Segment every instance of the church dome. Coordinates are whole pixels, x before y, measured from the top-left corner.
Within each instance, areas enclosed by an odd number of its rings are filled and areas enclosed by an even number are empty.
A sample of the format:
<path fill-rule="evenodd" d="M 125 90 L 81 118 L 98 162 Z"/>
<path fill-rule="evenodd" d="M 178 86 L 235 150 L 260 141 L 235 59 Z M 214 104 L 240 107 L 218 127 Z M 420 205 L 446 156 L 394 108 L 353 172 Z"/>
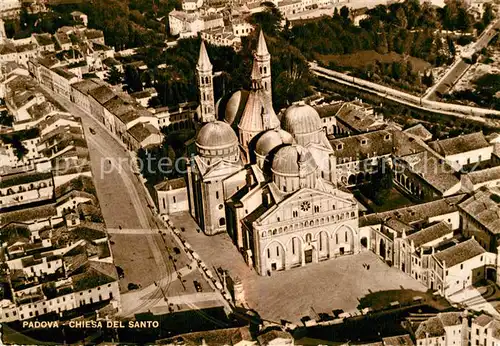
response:
<path fill-rule="evenodd" d="M 239 116 L 243 109 L 247 101 L 249 92 L 245 90 L 239 90 L 232 94 L 232 95 L 227 102 L 225 106 L 224 119 L 228 124 L 232 125 Z"/>
<path fill-rule="evenodd" d="M 235 133 L 229 124 L 221 121 L 214 121 L 206 124 L 202 127 L 198 134 L 196 138 L 196 145 L 201 148 L 206 149 L 222 149 L 238 145 L 238 139 Z"/>
<path fill-rule="evenodd" d="M 293 135 L 310 134 L 318 131 L 322 129 L 322 125 L 321 120 L 317 111 L 311 106 L 307 105 L 303 102 L 299 102 L 294 104 L 288 108 L 283 116 L 281 124 L 283 129 Z"/>
<path fill-rule="evenodd" d="M 277 152 L 272 163 L 272 173 L 284 176 L 306 176 L 314 173 L 317 168 L 317 166 L 312 155 L 309 150 L 299 145 L 291 145 L 280 148 Z"/>
<path fill-rule="evenodd" d="M 275 148 L 283 144 L 292 144 L 294 141 L 293 137 L 287 132 L 280 129 L 274 130 L 269 130 L 263 133 L 257 141 L 255 147 L 255 151 L 258 155 L 265 156 Z"/>

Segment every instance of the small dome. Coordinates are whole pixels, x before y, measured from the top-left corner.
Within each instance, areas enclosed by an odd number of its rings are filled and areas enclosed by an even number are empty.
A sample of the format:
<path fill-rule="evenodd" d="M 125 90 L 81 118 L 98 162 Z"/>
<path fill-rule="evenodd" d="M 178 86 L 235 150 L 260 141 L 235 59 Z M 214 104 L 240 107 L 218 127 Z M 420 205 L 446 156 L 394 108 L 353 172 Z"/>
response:
<path fill-rule="evenodd" d="M 235 133 L 229 124 L 221 121 L 214 121 L 206 124 L 202 127 L 197 136 L 196 140 L 196 144 L 200 147 L 207 149 L 220 149 L 230 147 L 238 144 L 238 139 Z"/>
<path fill-rule="evenodd" d="M 299 102 L 294 104 L 287 109 L 282 119 L 282 128 L 286 131 L 293 135 L 302 134 L 307 134 L 316 132 L 322 129 L 322 124 L 318 112 L 311 106 L 307 105 L 303 102 Z"/>
<path fill-rule="evenodd" d="M 308 175 L 314 172 L 318 168 L 311 153 L 305 148 L 299 145 L 290 145 L 279 149 L 274 158 L 272 164 L 272 172 L 279 175 L 298 176 L 299 172 L 304 175 Z"/>
<path fill-rule="evenodd" d="M 225 107 L 224 115 L 224 119 L 228 124 L 232 125 L 236 119 L 239 113 L 243 111 L 244 106 L 248 97 L 249 92 L 244 90 L 237 90 L 229 99 Z"/>
<path fill-rule="evenodd" d="M 256 143 L 255 149 L 256 153 L 262 156 L 265 156 L 275 148 L 283 144 L 292 144 L 294 141 L 293 137 L 287 132 L 280 129 L 274 130 L 269 130 L 263 133 Z"/>

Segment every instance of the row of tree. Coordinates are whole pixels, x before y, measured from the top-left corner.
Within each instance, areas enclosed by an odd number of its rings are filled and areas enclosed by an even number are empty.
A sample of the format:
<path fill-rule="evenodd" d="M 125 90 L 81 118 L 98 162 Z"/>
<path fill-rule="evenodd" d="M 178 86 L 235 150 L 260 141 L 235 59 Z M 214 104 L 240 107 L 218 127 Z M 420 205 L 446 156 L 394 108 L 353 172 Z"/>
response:
<path fill-rule="evenodd" d="M 316 59 L 319 54 L 325 55 L 332 54 L 336 55 L 353 53 L 366 50 L 374 50 L 382 54 L 393 52 L 423 59 L 434 65 L 439 65 L 448 62 L 449 57 L 454 54 L 450 45 L 443 44 L 443 38 L 438 29 L 443 29 L 470 31 L 472 18 L 465 12 L 465 4 L 460 0 L 452 0 L 442 9 L 436 9 L 426 2 L 421 4 L 416 0 L 408 0 L 401 3 L 395 3 L 388 6 L 380 5 L 368 11 L 368 17 L 360 21 L 359 26 L 354 25 L 350 18 L 349 9 L 343 8 L 332 17 L 326 17 L 322 20 L 295 26 L 290 29 L 289 36 L 293 45 L 298 48 L 310 59 Z"/>

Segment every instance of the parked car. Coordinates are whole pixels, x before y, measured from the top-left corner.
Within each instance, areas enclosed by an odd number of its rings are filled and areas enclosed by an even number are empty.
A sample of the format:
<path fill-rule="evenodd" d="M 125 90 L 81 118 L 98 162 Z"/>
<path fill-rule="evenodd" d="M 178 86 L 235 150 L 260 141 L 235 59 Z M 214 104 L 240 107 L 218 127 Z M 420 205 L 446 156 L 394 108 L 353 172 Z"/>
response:
<path fill-rule="evenodd" d="M 203 290 L 201 285 L 198 281 L 194 280 L 196 281 L 193 281 L 193 283 L 197 292 L 202 292 Z"/>
<path fill-rule="evenodd" d="M 133 283 L 129 283 L 127 287 L 129 291 L 130 290 L 134 290 L 139 289 L 139 285 Z"/>
<path fill-rule="evenodd" d="M 121 267 L 117 266 L 116 265 L 117 272 L 120 279 L 125 277 L 124 271 Z"/>

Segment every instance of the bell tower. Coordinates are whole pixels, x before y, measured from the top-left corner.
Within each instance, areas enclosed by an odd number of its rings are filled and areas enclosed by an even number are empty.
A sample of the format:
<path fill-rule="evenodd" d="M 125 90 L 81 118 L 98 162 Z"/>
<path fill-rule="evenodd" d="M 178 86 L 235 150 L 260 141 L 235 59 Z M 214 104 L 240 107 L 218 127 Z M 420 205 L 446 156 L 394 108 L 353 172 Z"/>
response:
<path fill-rule="evenodd" d="M 256 51 L 254 57 L 254 65 L 257 65 L 258 69 L 260 73 L 262 90 L 263 89 L 271 101 L 272 99 L 272 95 L 271 72 L 271 56 L 268 51 L 267 46 L 264 35 L 262 29 L 259 34 L 258 42 Z"/>
<path fill-rule="evenodd" d="M 200 49 L 199 58 L 196 68 L 197 72 L 197 78 L 199 91 L 200 113 L 201 122 L 204 123 L 216 121 L 213 85 L 213 67 L 209 59 L 204 42 L 202 41 Z"/>

